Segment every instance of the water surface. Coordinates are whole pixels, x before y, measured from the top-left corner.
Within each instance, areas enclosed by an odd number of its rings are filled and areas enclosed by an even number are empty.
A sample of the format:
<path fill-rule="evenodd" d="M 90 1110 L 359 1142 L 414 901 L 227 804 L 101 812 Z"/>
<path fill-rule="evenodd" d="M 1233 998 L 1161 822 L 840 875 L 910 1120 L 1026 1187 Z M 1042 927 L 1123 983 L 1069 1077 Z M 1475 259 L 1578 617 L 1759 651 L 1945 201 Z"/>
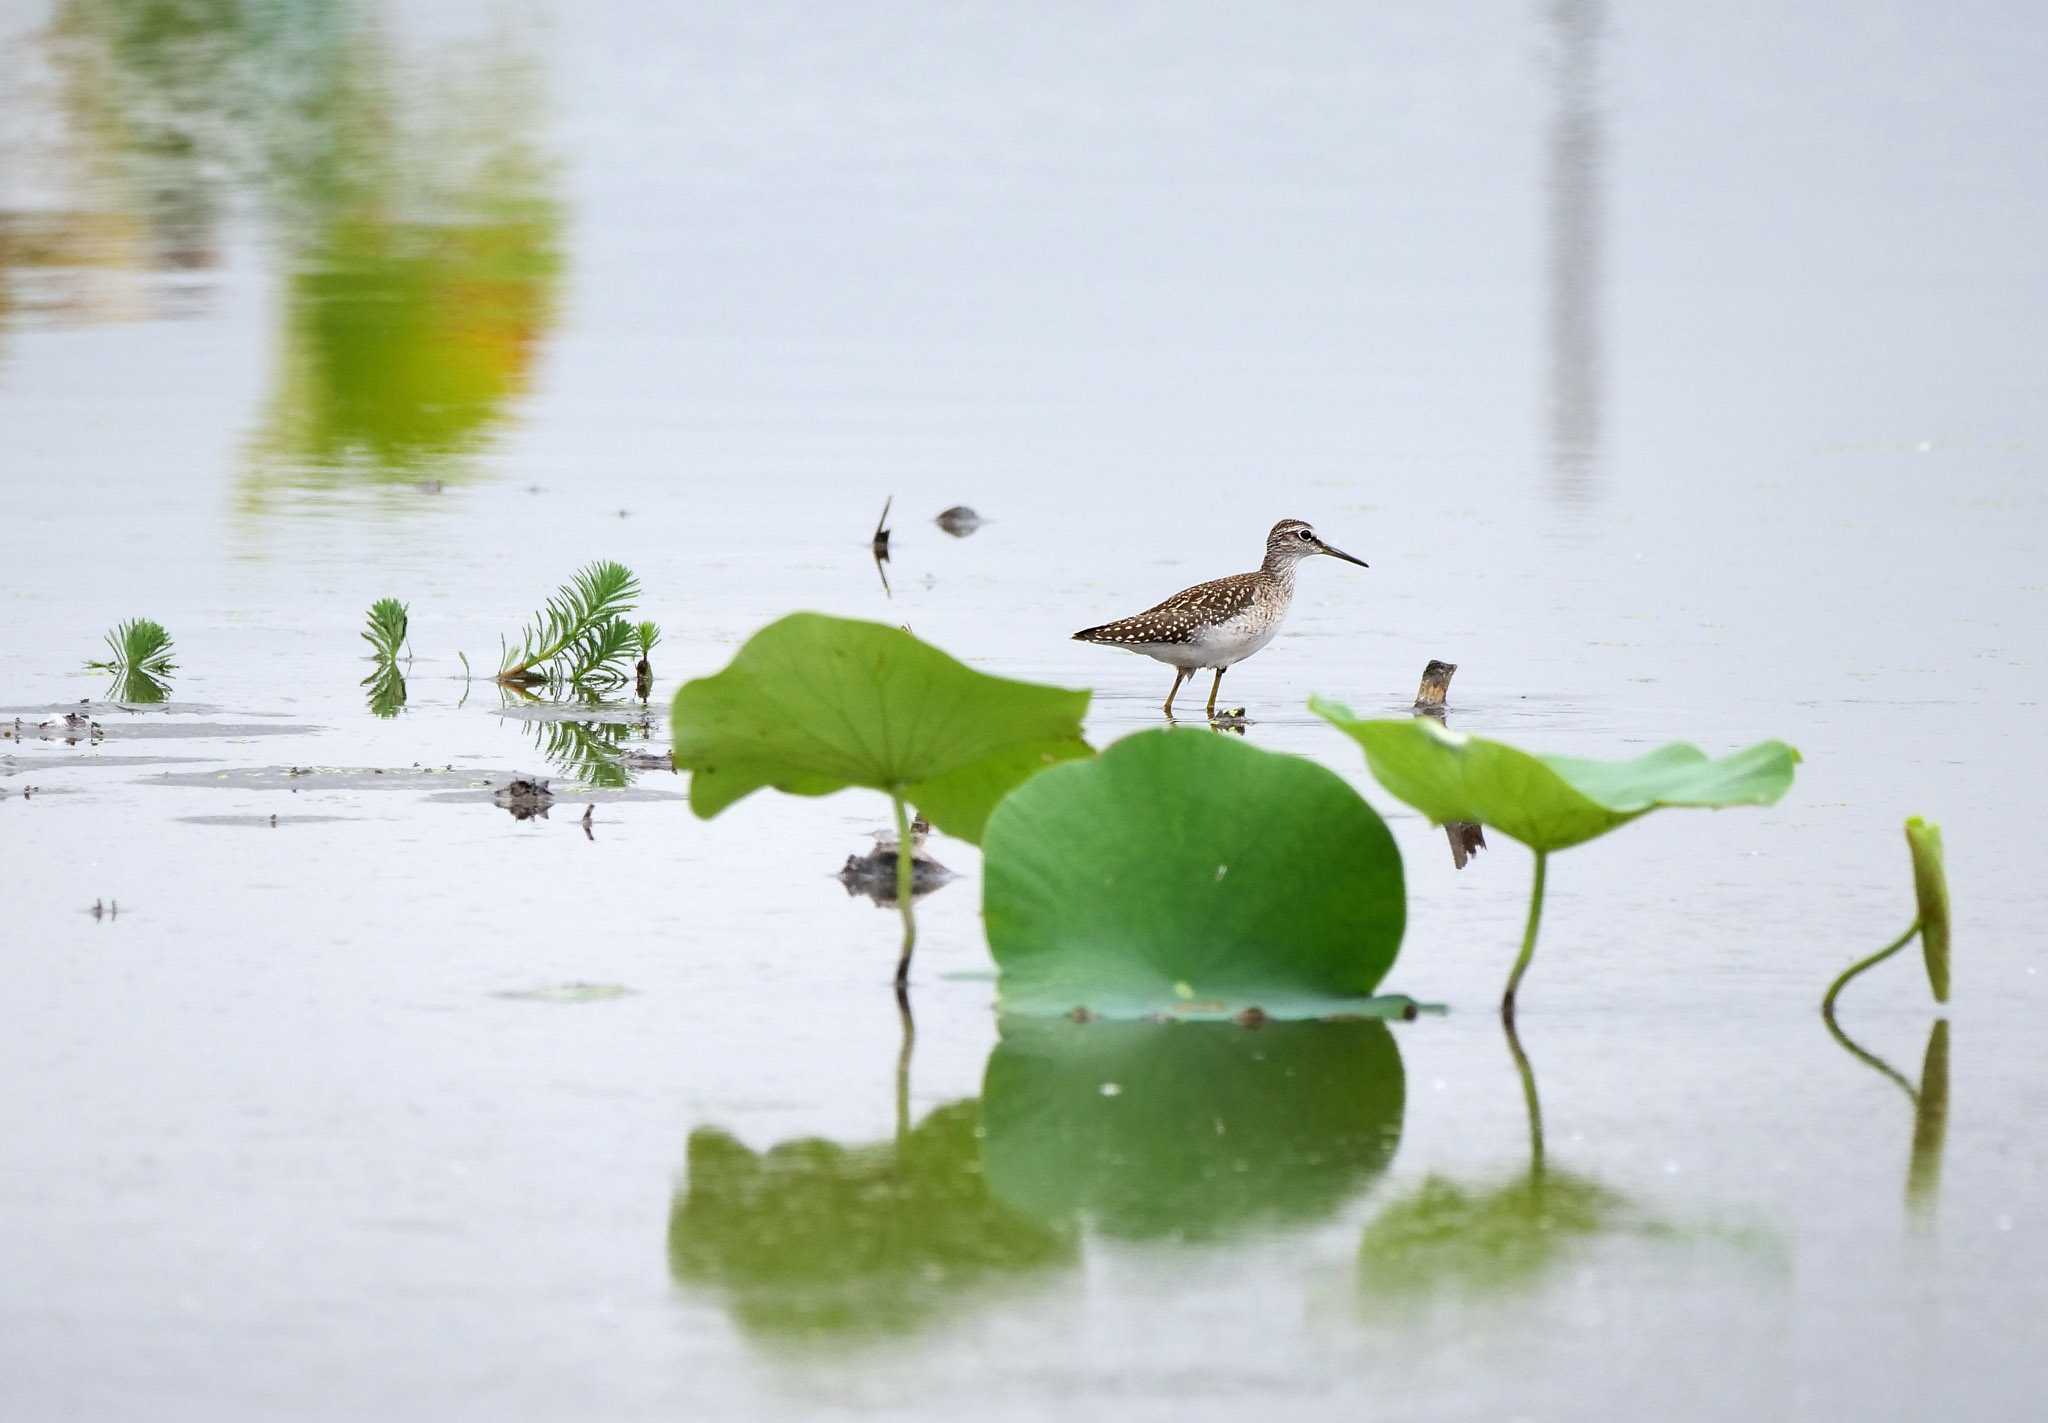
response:
<path fill-rule="evenodd" d="M 1421 1417 L 2020 1417 L 2044 1379 L 2043 892 L 2027 813 L 2042 792 L 2045 241 L 2041 27 L 2024 6 L 1769 17 L 1559 5 L 963 14 L 914 6 L 826 20 L 808 6 L 144 7 L 64 1 L 5 14 L 0 102 L 0 473 L 5 489 L 0 841 L 10 988 L 0 1040 L 0 1398 L 9 1417 L 773 1417 L 1315 1417 L 1376 1407 Z M 1066 634 L 1250 562 L 1277 517 L 1305 517 L 1373 567 L 1309 564 L 1287 632 L 1223 684 L 1255 742 L 1338 768 L 1390 817 L 1408 865 L 1410 933 L 1389 985 L 1451 1011 L 1389 1026 L 998 1031 L 970 845 L 934 845 L 961 878 L 923 902 L 912 1052 L 889 989 L 896 921 L 834 878 L 888 816 L 878 796 L 751 800 L 700 824 L 662 769 L 667 697 L 775 615 L 807 607 L 901 623 L 986 670 L 1093 689 L 1096 744 L 1156 722 L 1170 672 Z M 1516 1061 L 1491 1011 L 1520 929 L 1529 859 L 1503 842 L 1457 872 L 1438 833 L 1370 786 L 1355 748 L 1304 710 L 1311 691 L 1398 713 L 1429 657 L 1456 661 L 1452 725 L 1581 755 L 1786 737 L 1807 760 L 1775 810 L 1666 815 L 1558 859 Z M 1902 819 L 1945 825 L 1959 923 L 1944 1102 L 1913 1100 L 1822 1031 L 1819 991 L 1911 916 Z M 572 569 L 601 556 L 633 566 L 665 631 L 650 707 L 538 715 L 465 678 Z M 1938 1018 L 1904 962 L 1852 988 L 1843 1025 L 1918 1089 Z M 133 615 L 168 625 L 181 663 L 162 706 L 124 711 L 80 664 Z M 372 705 L 362 612 L 387 594 L 412 606 L 404 704 Z M 516 821 L 491 799 L 515 775 L 552 778 L 550 814 Z M 894 496 L 889 595 L 867 556 L 874 515 Z M 37 730 L 87 698 L 100 736 Z M 962 540 L 930 521 L 962 502 L 990 521 Z"/>

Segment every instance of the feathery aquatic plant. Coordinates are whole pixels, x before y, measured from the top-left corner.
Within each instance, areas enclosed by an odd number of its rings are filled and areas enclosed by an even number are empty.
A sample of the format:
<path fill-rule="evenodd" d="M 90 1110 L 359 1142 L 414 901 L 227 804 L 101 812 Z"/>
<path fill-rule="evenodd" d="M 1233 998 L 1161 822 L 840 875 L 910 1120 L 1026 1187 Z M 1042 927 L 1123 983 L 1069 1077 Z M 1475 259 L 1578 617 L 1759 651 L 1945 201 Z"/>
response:
<path fill-rule="evenodd" d="M 387 596 L 374 602 L 368 611 L 367 628 L 361 635 L 370 644 L 377 659 L 394 663 L 407 639 L 409 606 Z"/>
<path fill-rule="evenodd" d="M 545 682 L 562 682 L 587 689 L 615 686 L 628 679 L 625 663 L 636 633 L 625 618 L 640 590 L 636 576 L 622 564 L 602 560 L 586 567 L 558 592 L 522 631 L 519 646 L 504 646 L 497 680 L 503 684 L 528 685 Z"/>
<path fill-rule="evenodd" d="M 137 672 L 153 676 L 161 676 L 174 670 L 172 640 L 162 625 L 150 619 L 136 618 L 120 623 L 104 636 L 112 655 L 109 660 L 88 661 L 87 669 L 121 673 Z"/>

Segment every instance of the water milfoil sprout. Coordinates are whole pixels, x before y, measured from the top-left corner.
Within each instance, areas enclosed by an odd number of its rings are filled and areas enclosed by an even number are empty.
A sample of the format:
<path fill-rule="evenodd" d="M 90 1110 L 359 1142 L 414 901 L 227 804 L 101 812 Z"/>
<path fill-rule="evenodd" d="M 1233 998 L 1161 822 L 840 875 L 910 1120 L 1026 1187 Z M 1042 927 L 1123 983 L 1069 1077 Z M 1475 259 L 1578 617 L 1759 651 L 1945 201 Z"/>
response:
<path fill-rule="evenodd" d="M 1528 846 L 1534 854 L 1534 878 L 1524 936 L 1500 1006 L 1503 1018 L 1512 1023 L 1518 986 L 1532 959 L 1540 922 L 1549 853 L 1591 841 L 1656 809 L 1676 807 L 1718 808 L 1774 804 L 1790 788 L 1800 753 L 1783 742 L 1767 740 L 1716 761 L 1690 745 L 1670 744 L 1628 761 L 1599 761 L 1529 753 L 1499 742 L 1452 732 L 1426 717 L 1386 720 L 1359 719 L 1344 705 L 1312 696 L 1309 708 L 1362 745 L 1373 775 L 1387 790 L 1438 824 L 1468 822 L 1494 828 Z"/>
<path fill-rule="evenodd" d="M 115 679 L 108 696 L 119 701 L 147 704 L 162 703 L 168 696 L 167 678 L 175 669 L 172 638 L 161 624 L 146 618 L 132 618 L 119 624 L 104 636 L 111 655 L 108 659 L 87 661 L 87 669 L 111 673 Z"/>
<path fill-rule="evenodd" d="M 635 692 L 644 702 L 651 694 L 653 674 L 651 663 L 651 651 L 660 642 L 661 634 L 658 624 L 651 620 L 643 620 L 633 625 L 634 640 L 639 656 L 635 668 Z"/>
<path fill-rule="evenodd" d="M 408 606 L 393 598 L 385 597 L 373 603 L 367 615 L 367 628 L 361 635 L 371 646 L 376 660 L 395 663 L 406 641 L 408 630 Z"/>
<path fill-rule="evenodd" d="M 382 718 L 394 718 L 407 702 L 407 687 L 398 659 L 408 635 L 408 607 L 396 599 L 387 597 L 376 601 L 368 611 L 366 629 L 361 635 L 372 647 L 375 667 L 360 685 L 369 689 L 369 708 L 373 715 Z"/>
<path fill-rule="evenodd" d="M 628 679 L 627 661 L 635 644 L 636 630 L 626 619 L 640 590 L 636 576 L 621 563 L 598 560 L 580 571 L 523 627 L 518 645 L 503 645 L 497 681 L 506 685 L 565 684 L 589 691 L 618 687 Z"/>
<path fill-rule="evenodd" d="M 88 669 L 118 673 L 139 672 L 161 677 L 175 670 L 176 665 L 171 659 L 174 650 L 171 637 L 160 623 L 145 618 L 136 618 L 122 622 L 104 636 L 111 654 L 108 659 L 87 662 Z"/>
<path fill-rule="evenodd" d="M 1858 975 L 1902 950 L 1917 935 L 1922 941 L 1924 961 L 1932 994 L 1937 1004 L 1947 1003 L 1950 984 L 1950 905 L 1940 827 L 1915 816 L 1906 821 L 1904 829 L 1912 864 L 1916 899 L 1916 918 L 1906 931 L 1887 946 L 1851 965 L 1833 981 L 1822 1000 L 1823 1015 L 1832 1021 L 1835 1002 L 1848 983 Z"/>

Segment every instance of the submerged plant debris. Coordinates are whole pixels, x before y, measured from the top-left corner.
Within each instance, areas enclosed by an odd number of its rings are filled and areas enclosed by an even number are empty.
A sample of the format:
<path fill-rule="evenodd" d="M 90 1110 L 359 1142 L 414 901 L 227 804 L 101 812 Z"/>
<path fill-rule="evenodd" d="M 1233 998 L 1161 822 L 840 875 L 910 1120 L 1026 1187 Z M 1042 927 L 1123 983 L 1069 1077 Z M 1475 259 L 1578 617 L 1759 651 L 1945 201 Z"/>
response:
<path fill-rule="evenodd" d="M 528 820 L 534 818 L 546 818 L 554 799 L 549 781 L 520 778 L 494 791 L 492 798 L 495 804 L 509 812 L 515 820 Z"/>

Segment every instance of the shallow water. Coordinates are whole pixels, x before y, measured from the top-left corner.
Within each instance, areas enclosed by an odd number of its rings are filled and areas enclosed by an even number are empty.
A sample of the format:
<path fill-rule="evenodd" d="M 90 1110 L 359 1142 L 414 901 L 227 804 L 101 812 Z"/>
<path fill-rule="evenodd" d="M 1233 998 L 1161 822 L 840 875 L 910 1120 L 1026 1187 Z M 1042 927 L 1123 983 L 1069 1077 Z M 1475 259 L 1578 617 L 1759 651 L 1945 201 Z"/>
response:
<path fill-rule="evenodd" d="M 1856 21 L 1450 5 L 1411 15 L 1035 12 L 1031 22 L 907 9 L 826 24 L 805 7 L 323 10 L 321 22 L 122 29 L 120 5 L 7 10 L 0 116 L 0 478 L 5 478 L 0 849 L 10 984 L 0 1051 L 0 1403 L 9 1417 L 927 1416 L 1314 1417 L 1376 1403 L 1418 1417 L 2020 1417 L 2042 1389 L 2048 907 L 2025 814 L 2043 790 L 2044 503 L 2042 31 L 2024 7 L 1865 7 Z M 665 747 L 667 697 L 772 617 L 805 606 L 900 623 L 984 669 L 1094 690 L 1093 741 L 1155 724 L 1170 673 L 1066 634 L 1252 560 L 1275 518 L 1301 516 L 1373 565 L 1310 564 L 1282 637 L 1223 683 L 1254 741 L 1338 768 L 1388 815 L 1407 860 L 1410 932 L 1388 987 L 1449 1008 L 1411 1022 L 998 1037 L 972 846 L 933 842 L 960 879 L 922 901 L 911 1053 L 890 991 L 896 920 L 834 878 L 888 816 L 879 796 L 749 800 L 701 824 L 671 772 L 574 760 L 536 714 L 465 678 L 574 567 L 603 556 L 633 566 L 664 629 L 649 720 L 615 708 L 592 734 L 614 753 Z M 1558 859 L 1520 1025 L 1544 1129 L 1539 1185 L 1522 1078 L 1491 1009 L 1521 926 L 1529 862 L 1505 842 L 1456 872 L 1440 834 L 1372 788 L 1355 748 L 1304 710 L 1312 690 L 1398 713 L 1427 658 L 1455 660 L 1452 725 L 1584 755 L 1784 736 L 1807 760 L 1774 810 L 1663 815 Z M 1958 920 L 1944 1127 L 1822 1030 L 1819 991 L 1912 914 L 1901 819 L 1943 823 Z M 136 614 L 168 625 L 181 663 L 163 708 L 88 707 L 100 737 L 36 726 L 105 693 L 100 632 Z M 1916 1083 L 1938 1017 L 1904 961 L 1850 989 L 1843 1026 Z M 386 594 L 412 606 L 404 709 L 372 714 L 360 619 Z M 552 778 L 549 816 L 515 821 L 491 797 L 521 775 Z M 886 496 L 896 522 L 886 596 L 867 539 Z M 930 520 L 963 502 L 989 522 L 958 540 Z"/>

